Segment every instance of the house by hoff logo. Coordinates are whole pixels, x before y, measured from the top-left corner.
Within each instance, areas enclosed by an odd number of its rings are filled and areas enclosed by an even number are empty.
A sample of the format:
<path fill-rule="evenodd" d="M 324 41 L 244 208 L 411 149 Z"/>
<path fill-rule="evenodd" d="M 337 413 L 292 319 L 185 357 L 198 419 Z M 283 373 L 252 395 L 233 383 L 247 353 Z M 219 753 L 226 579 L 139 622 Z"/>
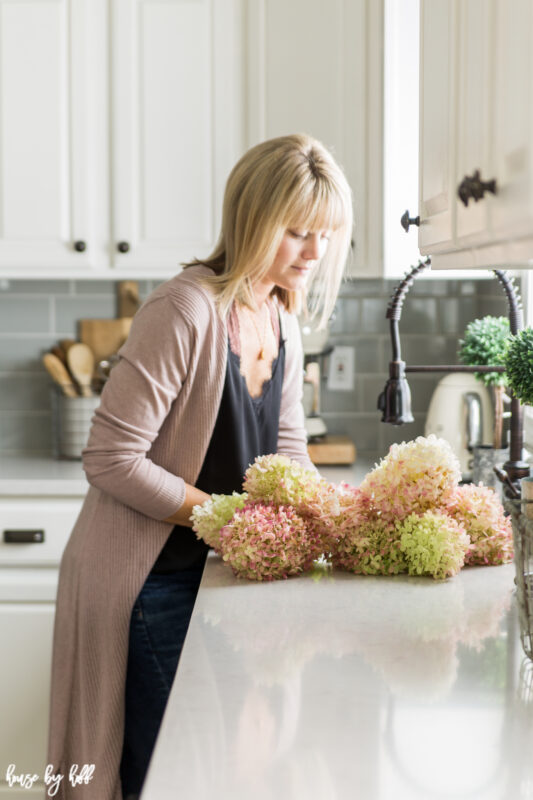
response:
<path fill-rule="evenodd" d="M 40 776 L 35 773 L 17 773 L 15 764 L 10 764 L 6 771 L 6 781 L 9 787 L 18 786 L 24 789 L 29 789 L 33 788 L 34 784 L 41 780 Z M 73 764 L 70 768 L 68 775 L 68 782 L 74 787 L 83 784 L 88 784 L 93 779 L 95 768 L 95 764 L 85 764 L 83 765 Z M 47 797 L 54 797 L 57 793 L 61 784 L 65 777 L 63 773 L 54 773 L 52 765 L 48 764 L 45 770 L 44 777 L 44 783 L 47 788 Z"/>

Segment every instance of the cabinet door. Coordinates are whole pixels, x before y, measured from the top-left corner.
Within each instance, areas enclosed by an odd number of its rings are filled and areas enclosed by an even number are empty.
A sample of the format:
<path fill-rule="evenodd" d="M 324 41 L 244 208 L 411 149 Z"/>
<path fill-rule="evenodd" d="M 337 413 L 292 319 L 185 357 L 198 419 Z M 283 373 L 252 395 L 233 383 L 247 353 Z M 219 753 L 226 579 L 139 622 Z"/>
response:
<path fill-rule="evenodd" d="M 455 205 L 454 156 L 456 40 L 455 36 L 457 7 L 455 0 L 421 0 L 420 37 L 420 154 L 419 160 L 420 176 L 420 207 L 419 248 L 422 254 L 430 254 L 451 248 L 454 237 L 454 211 Z"/>
<path fill-rule="evenodd" d="M 458 46 L 456 157 L 455 175 L 452 188 L 456 214 L 456 242 L 460 245 L 472 245 L 486 242 L 490 237 L 490 215 L 495 196 L 488 194 L 478 202 L 470 200 L 467 206 L 458 198 L 457 188 L 465 176 L 470 176 L 478 169 L 484 181 L 492 178 L 493 166 L 491 162 L 491 102 L 494 56 L 492 0 L 470 0 L 460 4 L 457 30 Z"/>
<path fill-rule="evenodd" d="M 230 170 L 242 151 L 240 41 L 240 0 L 137 0 L 115 0 L 112 5 L 112 66 L 113 260 L 116 268 L 163 270 L 167 275 L 179 271 L 179 262 L 209 253 L 218 235 L 224 185 Z"/>
<path fill-rule="evenodd" d="M 36 276 L 45 277 L 65 270 L 87 272 L 87 267 L 97 265 L 99 259 L 92 215 L 97 174 L 92 126 L 96 124 L 95 107 L 92 103 L 95 76 L 91 74 L 89 61 L 95 8 L 100 0 L 30 0 L 26 2 L 0 1 L 0 42 L 1 64 L 0 95 L 0 191 L 0 274 L 23 277 L 33 270 Z"/>
<path fill-rule="evenodd" d="M 494 83 L 494 110 L 492 123 L 494 132 L 494 175 L 488 176 L 496 178 L 499 187 L 498 202 L 494 207 L 493 226 L 495 239 L 526 236 L 533 236 L 533 122 L 532 118 L 533 98 L 533 6 L 530 0 L 515 0 L 511 3 L 501 0 L 495 0 L 496 51 Z"/>
<path fill-rule="evenodd" d="M 275 136 L 304 132 L 314 136 L 330 148 L 344 169 L 354 195 L 354 252 L 350 269 L 356 275 L 379 274 L 382 257 L 382 75 L 383 3 L 379 0 L 279 0 L 255 0 L 248 8 L 247 94 L 249 146 Z"/>
<path fill-rule="evenodd" d="M 23 796 L 30 798 L 45 798 L 43 782 L 46 761 L 52 641 L 53 635 L 54 603 L 0 603 L 0 638 L 2 642 L 3 654 L 0 664 L 0 757 L 2 771 L 0 775 L 0 797 L 10 800 Z M 35 784 L 32 790 L 22 790 L 16 787 L 9 788 L 6 782 L 6 770 L 9 764 L 15 764 L 17 773 L 27 773 L 40 775 L 40 782 Z"/>

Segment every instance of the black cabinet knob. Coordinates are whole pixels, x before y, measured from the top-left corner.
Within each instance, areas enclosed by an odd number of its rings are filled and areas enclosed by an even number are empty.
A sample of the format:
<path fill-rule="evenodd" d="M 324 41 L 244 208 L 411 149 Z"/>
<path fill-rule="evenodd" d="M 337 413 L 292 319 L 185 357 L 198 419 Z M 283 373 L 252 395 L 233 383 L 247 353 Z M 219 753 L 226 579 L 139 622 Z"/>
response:
<path fill-rule="evenodd" d="M 126 253 L 130 250 L 130 246 L 128 242 L 124 241 L 122 241 L 117 244 L 117 250 L 122 253 Z"/>
<path fill-rule="evenodd" d="M 74 242 L 74 249 L 78 252 L 84 252 L 86 249 L 86 242 L 82 240 L 79 240 Z"/>
<path fill-rule="evenodd" d="M 408 232 L 410 225 L 420 226 L 420 216 L 412 217 L 409 216 L 409 212 L 407 209 L 402 216 L 400 221 L 402 226 L 406 232 Z"/>
<path fill-rule="evenodd" d="M 465 176 L 459 185 L 457 191 L 458 196 L 465 206 L 468 206 L 470 198 L 477 202 L 484 197 L 486 192 L 497 194 L 497 183 L 495 178 L 488 181 L 481 180 L 480 170 L 475 170 L 471 176 Z"/>

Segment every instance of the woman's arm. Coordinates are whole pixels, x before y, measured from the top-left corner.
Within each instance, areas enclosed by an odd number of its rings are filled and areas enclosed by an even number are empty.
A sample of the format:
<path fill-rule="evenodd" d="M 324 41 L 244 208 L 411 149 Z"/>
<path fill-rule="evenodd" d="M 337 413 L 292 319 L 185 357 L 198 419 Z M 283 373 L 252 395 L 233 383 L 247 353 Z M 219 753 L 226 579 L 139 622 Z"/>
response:
<path fill-rule="evenodd" d="M 176 525 L 180 525 L 188 527 L 192 527 L 192 523 L 190 519 L 193 507 L 203 503 L 210 498 L 210 495 L 195 487 L 185 483 L 185 498 L 181 506 L 176 512 L 165 519 L 164 522 L 168 522 Z"/>
<path fill-rule="evenodd" d="M 284 377 L 282 391 L 278 439 L 278 452 L 298 461 L 306 468 L 317 471 L 309 457 L 307 447 L 307 434 L 305 428 L 305 417 L 302 403 L 303 389 L 303 351 L 299 326 L 296 316 L 283 312 L 283 328 L 286 339 L 286 351 Z"/>
<path fill-rule="evenodd" d="M 95 414 L 87 446 L 83 452 L 83 465 L 89 483 L 144 514 L 159 520 L 169 519 L 181 509 L 187 497 L 185 481 L 155 463 L 147 455 L 165 420 L 187 374 L 196 333 L 184 319 L 176 302 L 167 295 L 159 295 L 144 304 L 135 316 L 128 339 L 120 351 L 120 361 L 113 369 L 103 391 L 100 405 Z"/>

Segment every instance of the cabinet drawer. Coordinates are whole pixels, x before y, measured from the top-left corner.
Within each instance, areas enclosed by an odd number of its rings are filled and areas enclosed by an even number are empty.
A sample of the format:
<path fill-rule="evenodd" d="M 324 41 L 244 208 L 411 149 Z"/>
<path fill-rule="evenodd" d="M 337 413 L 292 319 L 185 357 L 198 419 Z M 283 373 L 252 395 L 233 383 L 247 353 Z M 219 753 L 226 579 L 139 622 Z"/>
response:
<path fill-rule="evenodd" d="M 48 566 L 58 565 L 63 551 L 82 505 L 83 498 L 46 498 L 19 499 L 21 498 L 0 498 L 0 565 L 25 566 L 37 565 Z"/>

